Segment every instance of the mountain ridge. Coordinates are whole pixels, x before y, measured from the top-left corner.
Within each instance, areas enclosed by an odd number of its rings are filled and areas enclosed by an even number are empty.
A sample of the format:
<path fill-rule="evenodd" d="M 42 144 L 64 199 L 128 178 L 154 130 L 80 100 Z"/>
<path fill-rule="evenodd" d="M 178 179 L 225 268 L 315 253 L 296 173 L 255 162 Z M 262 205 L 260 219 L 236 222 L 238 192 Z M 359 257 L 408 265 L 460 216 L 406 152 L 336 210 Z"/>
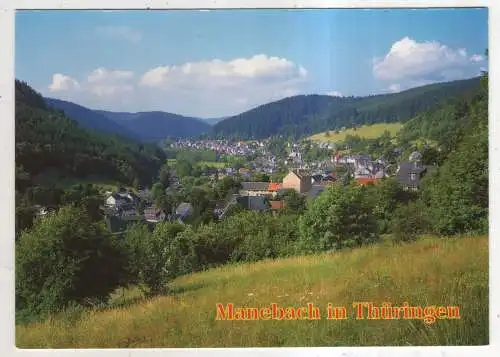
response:
<path fill-rule="evenodd" d="M 298 137 L 343 127 L 354 127 L 359 125 L 386 122 L 405 122 L 416 115 L 458 95 L 467 96 L 479 87 L 480 80 L 478 76 L 469 79 L 438 83 L 417 87 L 398 93 L 380 94 L 363 97 L 333 97 L 325 95 L 311 94 L 284 98 L 275 102 L 267 103 L 226 119 L 214 125 L 214 135 L 218 137 L 225 136 L 260 139 L 280 134 L 281 135 Z"/>
<path fill-rule="evenodd" d="M 68 116 L 86 128 L 108 133 L 118 134 L 118 135 L 137 140 L 147 142 L 153 142 L 160 141 L 168 137 L 179 138 L 186 138 L 198 136 L 211 130 L 211 125 L 199 118 L 189 117 L 171 113 L 159 111 L 125 112 L 116 112 L 92 109 L 83 106 L 72 102 L 51 98 L 44 98 L 46 103 L 51 107 L 61 110 Z"/>

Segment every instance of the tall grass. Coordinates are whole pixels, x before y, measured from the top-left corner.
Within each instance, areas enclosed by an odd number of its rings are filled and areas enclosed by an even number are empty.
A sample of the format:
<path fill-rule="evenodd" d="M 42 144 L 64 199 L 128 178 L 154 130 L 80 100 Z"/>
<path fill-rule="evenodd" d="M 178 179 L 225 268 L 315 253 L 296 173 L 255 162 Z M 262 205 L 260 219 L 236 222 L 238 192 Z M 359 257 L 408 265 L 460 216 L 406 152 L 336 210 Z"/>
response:
<path fill-rule="evenodd" d="M 112 298 L 116 307 L 83 311 L 71 318 L 60 315 L 39 323 L 17 326 L 16 343 L 19 348 L 73 348 L 168 347 L 329 346 L 488 345 L 488 237 L 464 237 L 443 239 L 425 238 L 415 243 L 395 246 L 385 244 L 344 252 L 227 266 L 179 278 L 171 283 L 171 296 L 141 299 L 139 289 L 117 292 Z M 399 306 L 406 301 L 413 305 L 459 305 L 461 318 L 453 320 L 439 320 L 430 326 L 419 320 L 355 320 L 351 306 L 354 301 L 389 302 Z M 310 301 L 321 309 L 322 319 L 309 321 L 216 321 L 216 303 L 232 303 L 236 306 L 262 307 L 275 302 L 281 306 L 305 306 Z M 346 320 L 326 320 L 326 307 L 329 302 L 336 306 L 346 306 L 349 314 Z"/>

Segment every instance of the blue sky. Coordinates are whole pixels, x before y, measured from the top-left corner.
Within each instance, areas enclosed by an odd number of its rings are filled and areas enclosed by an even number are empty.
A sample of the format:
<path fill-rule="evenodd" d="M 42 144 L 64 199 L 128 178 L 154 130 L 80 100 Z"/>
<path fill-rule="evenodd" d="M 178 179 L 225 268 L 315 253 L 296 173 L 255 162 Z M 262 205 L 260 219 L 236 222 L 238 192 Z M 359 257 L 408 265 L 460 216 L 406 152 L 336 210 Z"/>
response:
<path fill-rule="evenodd" d="M 358 9 L 324 10 L 275 10 L 149 11 L 23 11 L 16 14 L 16 77 L 28 82 L 45 95 L 70 100 L 87 107 L 119 111 L 161 110 L 200 117 L 214 117 L 231 115 L 270 101 L 297 94 L 311 93 L 358 96 L 398 91 L 429 83 L 472 77 L 488 66 L 483 54 L 488 45 L 488 9 L 476 9 L 364 10 Z"/>

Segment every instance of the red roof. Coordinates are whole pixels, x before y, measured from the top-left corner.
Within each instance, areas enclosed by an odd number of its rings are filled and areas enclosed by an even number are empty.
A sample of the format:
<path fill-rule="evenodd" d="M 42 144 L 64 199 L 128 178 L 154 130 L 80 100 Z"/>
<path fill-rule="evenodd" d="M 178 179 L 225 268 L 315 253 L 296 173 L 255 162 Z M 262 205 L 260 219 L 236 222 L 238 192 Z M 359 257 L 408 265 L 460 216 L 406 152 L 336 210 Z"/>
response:
<path fill-rule="evenodd" d="M 270 184 L 269 182 L 268 190 L 271 192 L 276 191 L 280 189 L 281 189 L 281 184 L 279 183 L 275 183 L 271 182 Z"/>
<path fill-rule="evenodd" d="M 271 209 L 274 210 L 278 210 L 284 208 L 285 203 L 282 199 L 281 201 L 270 201 Z"/>
<path fill-rule="evenodd" d="M 370 183 L 376 184 L 381 180 L 377 178 L 367 177 L 362 177 L 357 179 L 358 184 L 362 185 L 366 185 Z"/>

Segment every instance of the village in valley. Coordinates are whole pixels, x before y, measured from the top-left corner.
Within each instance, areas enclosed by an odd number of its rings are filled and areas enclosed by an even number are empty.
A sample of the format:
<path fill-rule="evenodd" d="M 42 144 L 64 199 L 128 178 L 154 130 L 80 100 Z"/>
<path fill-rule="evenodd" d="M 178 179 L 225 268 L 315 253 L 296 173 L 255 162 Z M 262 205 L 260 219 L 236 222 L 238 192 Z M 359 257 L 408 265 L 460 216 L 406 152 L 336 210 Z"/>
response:
<path fill-rule="evenodd" d="M 335 144 L 326 142 L 309 142 L 309 144 L 331 155 L 320 160 L 305 161 L 303 157 L 304 142 L 290 140 L 285 144 L 286 154 L 281 156 L 271 153 L 268 148 L 269 140 L 238 141 L 222 140 L 189 140 L 185 139 L 170 143 L 166 149 L 188 152 L 213 151 L 217 161 L 205 164 L 205 169 L 198 172 L 198 179 L 204 180 L 213 187 L 219 181 L 229 177 L 238 185 L 230 189 L 222 199 L 211 202 L 212 212 L 216 220 L 222 220 L 231 207 L 237 206 L 244 210 L 277 212 L 285 207 L 285 195 L 292 190 L 307 200 L 315 200 L 329 185 L 342 184 L 354 181 L 361 185 L 376 184 L 387 177 L 395 177 L 404 190 L 417 191 L 421 180 L 427 171 L 435 169 L 432 165 L 422 165 L 420 152 L 414 151 L 405 159 L 399 149 L 395 149 L 392 163 L 382 156 L 373 159 L 371 155 L 360 153 L 355 155 L 348 150 L 337 150 Z M 104 190 L 104 201 L 100 207 L 108 227 L 113 233 L 123 233 L 132 223 L 143 221 L 153 224 L 166 221 L 183 223 L 195 213 L 194 202 L 184 201 L 180 202 L 169 212 L 156 203 L 151 188 L 128 189 L 120 187 L 115 190 Z M 184 181 L 176 173 L 175 164 L 171 165 L 167 191 L 182 191 Z M 232 165 L 219 160 L 223 157 L 244 158 L 245 165 Z M 50 212 L 52 208 L 38 206 L 39 215 L 43 216 Z"/>
<path fill-rule="evenodd" d="M 291 9 L 135 11 L 31 11 L 16 11 L 14 105 L 15 143 L 5 152 L 15 151 L 15 183 L 12 194 L 15 207 L 14 233 L 7 285 L 10 316 L 15 316 L 16 348 L 193 348 L 488 345 L 490 334 L 490 280 L 488 260 L 490 245 L 489 102 L 488 9 L 400 9 Z M 324 318 L 306 322 L 299 312 L 313 305 Z M 331 321 L 330 312 L 345 307 L 346 313 L 337 324 Z M 266 315 L 269 308 L 295 312 Z M 240 306 L 254 321 L 239 318 Z M 357 319 L 360 307 L 367 308 L 366 318 Z M 398 313 L 387 322 L 386 311 Z"/>

